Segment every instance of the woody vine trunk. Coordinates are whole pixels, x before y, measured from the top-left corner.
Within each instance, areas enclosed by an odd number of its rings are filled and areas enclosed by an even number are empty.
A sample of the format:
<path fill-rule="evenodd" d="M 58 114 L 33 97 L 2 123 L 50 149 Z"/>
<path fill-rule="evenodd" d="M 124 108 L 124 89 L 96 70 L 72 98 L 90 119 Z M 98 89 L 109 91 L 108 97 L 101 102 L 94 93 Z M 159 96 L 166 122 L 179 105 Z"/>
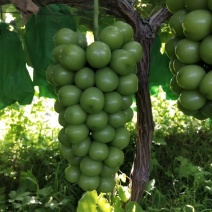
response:
<path fill-rule="evenodd" d="M 150 167 L 151 145 L 153 136 L 154 128 L 154 124 L 152 115 L 152 111 L 150 95 L 149 90 L 149 85 L 148 81 L 150 65 L 150 52 L 153 41 L 156 34 L 162 22 L 170 16 L 170 13 L 164 7 L 151 17 L 143 22 L 139 14 L 135 11 L 130 3 L 126 0 L 99 0 L 100 7 L 104 8 L 105 11 L 115 16 L 123 19 L 127 22 L 134 28 L 135 36 L 135 40 L 141 43 L 143 50 L 143 57 L 141 61 L 138 66 L 138 71 L 137 73 L 139 81 L 138 90 L 136 94 L 137 114 L 137 135 L 136 150 L 134 162 L 131 175 L 131 200 L 139 203 L 144 193 L 146 185 L 149 179 L 150 171 Z M 72 7 L 75 7 L 93 10 L 93 0 L 32 0 L 38 6 L 44 6 L 50 4 L 66 4 Z M 11 4 L 10 0 L 1 0 L 0 5 L 7 4 Z M 20 11 L 23 13 L 30 13 L 30 11 Z M 16 0 L 17 3 L 20 0 Z M 15 6 L 18 8 L 18 5 Z"/>

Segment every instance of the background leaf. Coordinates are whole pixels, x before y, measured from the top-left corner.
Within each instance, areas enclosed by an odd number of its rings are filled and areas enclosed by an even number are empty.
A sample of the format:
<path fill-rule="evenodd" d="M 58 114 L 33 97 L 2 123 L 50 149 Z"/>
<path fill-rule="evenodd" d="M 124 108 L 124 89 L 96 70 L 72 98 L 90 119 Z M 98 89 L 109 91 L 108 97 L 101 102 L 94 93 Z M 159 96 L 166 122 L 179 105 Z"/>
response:
<path fill-rule="evenodd" d="M 133 201 L 129 202 L 128 202 L 125 209 L 126 212 L 143 212 L 143 211 L 142 207 L 136 202 Z"/>

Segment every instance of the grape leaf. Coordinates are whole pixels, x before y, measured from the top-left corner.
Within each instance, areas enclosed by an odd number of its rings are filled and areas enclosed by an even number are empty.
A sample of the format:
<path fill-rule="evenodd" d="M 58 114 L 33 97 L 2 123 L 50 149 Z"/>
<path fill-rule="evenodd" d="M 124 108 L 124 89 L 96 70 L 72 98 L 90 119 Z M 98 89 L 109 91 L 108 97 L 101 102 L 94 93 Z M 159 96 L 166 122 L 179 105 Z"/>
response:
<path fill-rule="evenodd" d="M 81 199 L 80 199 L 78 203 L 77 212 L 95 212 L 97 207 L 98 197 L 97 193 L 94 189 L 94 191 L 90 191 L 85 193 L 84 194 Z"/>

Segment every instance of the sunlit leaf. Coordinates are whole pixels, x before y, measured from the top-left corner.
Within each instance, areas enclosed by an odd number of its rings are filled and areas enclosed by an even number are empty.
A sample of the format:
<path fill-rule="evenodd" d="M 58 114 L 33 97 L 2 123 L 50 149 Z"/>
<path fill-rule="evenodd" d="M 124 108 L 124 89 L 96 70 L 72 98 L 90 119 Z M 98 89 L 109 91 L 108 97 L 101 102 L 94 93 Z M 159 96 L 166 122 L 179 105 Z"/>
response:
<path fill-rule="evenodd" d="M 97 211 L 100 212 L 111 212 L 112 208 L 111 210 L 111 206 L 107 199 L 100 195 L 97 203 Z"/>
<path fill-rule="evenodd" d="M 89 191 L 91 192 L 86 192 L 79 201 L 78 203 L 77 212 L 95 212 L 97 207 L 98 197 L 97 192 L 95 191 Z"/>
<path fill-rule="evenodd" d="M 126 174 L 125 173 L 121 173 L 119 176 L 120 180 L 125 183 L 127 178 Z"/>
<path fill-rule="evenodd" d="M 129 187 L 125 186 L 119 186 L 118 190 L 118 194 L 119 196 L 123 202 L 127 202 L 129 200 L 130 196 L 131 196 Z"/>
<path fill-rule="evenodd" d="M 124 203 L 120 197 L 118 196 L 113 196 L 112 199 L 113 204 L 114 208 L 118 208 L 122 207 L 123 203 Z"/>

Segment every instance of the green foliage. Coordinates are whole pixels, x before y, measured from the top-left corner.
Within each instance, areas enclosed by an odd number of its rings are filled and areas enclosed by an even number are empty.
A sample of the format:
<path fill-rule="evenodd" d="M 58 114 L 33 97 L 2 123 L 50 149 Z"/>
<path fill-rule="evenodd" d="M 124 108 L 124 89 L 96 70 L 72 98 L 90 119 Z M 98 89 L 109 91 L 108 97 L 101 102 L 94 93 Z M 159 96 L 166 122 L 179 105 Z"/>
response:
<path fill-rule="evenodd" d="M 152 47 L 151 52 L 150 71 L 149 80 L 149 84 L 151 95 L 157 95 L 157 94 L 160 90 L 159 91 L 159 87 L 162 87 L 163 91 L 167 92 L 166 93 L 166 98 L 169 99 L 176 99 L 177 97 L 170 89 L 170 81 L 173 76 L 170 71 L 169 68 L 169 60 L 166 54 L 165 54 L 161 52 L 162 42 L 161 37 L 163 33 L 161 33 L 161 36 L 158 36 L 155 38 Z M 160 64 L 160 66 L 157 65 Z"/>
<path fill-rule="evenodd" d="M 0 145 L 0 151 L 1 155 L 0 160 L 0 210 L 7 211 L 79 211 L 84 207 L 94 207 L 96 211 L 109 211 L 111 207 L 115 212 L 124 211 L 197 211 L 208 211 L 212 206 L 211 197 L 212 193 L 211 138 L 211 120 L 199 121 L 188 116 L 184 116 L 181 112 L 176 109 L 176 101 L 167 101 L 164 91 L 160 90 L 157 96 L 152 97 L 153 113 L 155 124 L 155 132 L 152 146 L 151 165 L 151 177 L 145 190 L 145 194 L 140 204 L 129 201 L 130 197 L 129 178 L 135 151 L 136 132 L 135 131 L 135 122 L 131 123 L 127 126 L 131 133 L 131 142 L 128 148 L 125 149 L 125 161 L 116 177 L 116 185 L 113 194 L 101 194 L 94 192 L 85 193 L 75 184 L 68 183 L 65 179 L 64 171 L 68 164 L 60 155 L 57 137 L 60 127 L 57 120 L 58 116 L 53 109 L 54 100 L 49 100 L 42 98 L 34 98 L 32 105 L 22 106 L 15 104 L 5 109 L 0 111 L 0 124 L 1 128 Z M 87 212 L 92 209 L 86 209 Z"/>
<path fill-rule="evenodd" d="M 211 136 L 211 132 L 212 124 L 211 120 L 199 121 L 191 117 L 183 115 L 180 111 L 176 109 L 176 101 L 165 101 L 166 95 L 161 89 L 157 97 L 152 97 L 153 113 L 155 124 L 155 130 L 152 148 L 151 167 L 151 179 L 147 187 L 147 191 L 141 203 L 142 206 L 149 211 L 192 211 L 207 211 L 212 207 L 211 196 L 212 163 Z"/>
<path fill-rule="evenodd" d="M 57 138 L 59 127 L 56 114 L 53 110 L 54 101 L 52 100 L 45 101 L 41 98 L 35 98 L 32 105 L 22 106 L 15 104 L 0 111 L 0 124 L 2 131 L 0 139 L 0 175 L 1 179 L 0 184 L 0 210 L 7 211 L 60 211 L 58 210 L 68 211 L 73 208 L 77 201 L 76 196 L 81 194 L 81 190 L 74 185 L 69 185 L 64 178 L 64 171 L 66 167 L 66 163 L 60 156 Z"/>
<path fill-rule="evenodd" d="M 1 109 L 17 101 L 21 104 L 30 104 L 34 95 L 34 89 L 32 81 L 28 72 L 26 68 L 25 54 L 22 48 L 22 44 L 17 33 L 9 30 L 9 25 L 5 23 L 0 23 L 0 41 L 1 45 L 0 54 L 1 61 L 0 66 L 0 109 Z"/>

